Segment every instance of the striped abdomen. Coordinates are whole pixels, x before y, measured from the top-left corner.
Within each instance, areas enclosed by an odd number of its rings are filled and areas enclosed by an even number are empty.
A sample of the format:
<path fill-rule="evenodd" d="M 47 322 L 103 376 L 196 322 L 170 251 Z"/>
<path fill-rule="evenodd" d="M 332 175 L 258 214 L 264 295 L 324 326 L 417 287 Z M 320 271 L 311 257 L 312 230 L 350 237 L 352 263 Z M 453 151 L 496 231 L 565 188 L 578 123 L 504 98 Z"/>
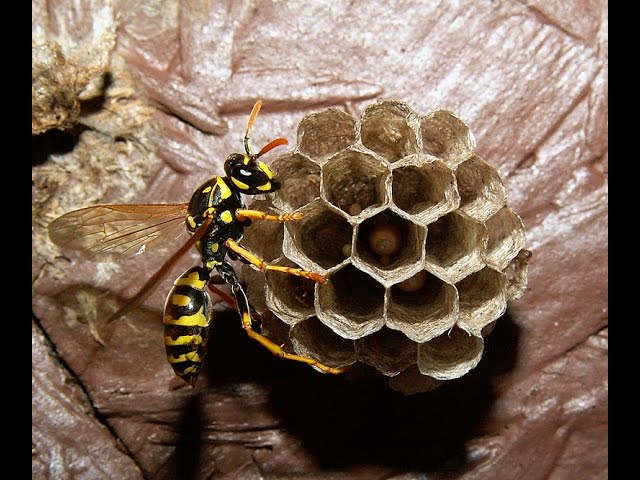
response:
<path fill-rule="evenodd" d="M 205 291 L 209 278 L 209 272 L 204 267 L 192 267 L 176 280 L 166 300 L 164 312 L 164 339 L 167 357 L 175 373 L 194 387 L 206 353 L 210 319 L 211 307 L 209 296 Z"/>

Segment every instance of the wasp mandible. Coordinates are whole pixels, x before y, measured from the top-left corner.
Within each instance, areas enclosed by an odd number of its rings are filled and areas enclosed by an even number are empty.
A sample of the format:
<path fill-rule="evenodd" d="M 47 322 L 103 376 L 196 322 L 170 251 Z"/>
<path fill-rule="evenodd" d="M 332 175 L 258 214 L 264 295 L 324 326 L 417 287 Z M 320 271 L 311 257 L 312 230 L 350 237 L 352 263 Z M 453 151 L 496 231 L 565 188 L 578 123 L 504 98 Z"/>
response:
<path fill-rule="evenodd" d="M 231 153 L 224 163 L 224 175 L 214 175 L 203 183 L 195 192 L 188 203 L 168 204 L 97 205 L 66 213 L 48 225 L 50 239 L 60 247 L 89 253 L 97 261 L 112 261 L 148 250 L 175 236 L 177 228 L 184 222 L 190 238 L 141 288 L 137 294 L 110 317 L 109 322 L 123 315 L 139 305 L 168 273 L 181 257 L 195 245 L 201 257 L 202 265 L 193 266 L 176 279 L 167 297 L 164 309 L 164 341 L 168 361 L 177 375 L 194 387 L 204 360 L 213 312 L 207 288 L 220 292 L 213 286 L 214 278 L 230 284 L 235 299 L 234 305 L 240 314 L 242 326 L 248 336 L 258 342 L 278 357 L 309 364 L 322 371 L 337 374 L 344 370 L 325 365 L 311 358 L 290 354 L 253 328 L 250 306 L 245 292 L 229 259 L 242 261 L 264 271 L 273 270 L 310 279 L 319 283 L 326 281 L 322 275 L 301 269 L 268 264 L 240 244 L 244 229 L 255 220 L 284 222 L 302 219 L 301 212 L 275 215 L 248 209 L 243 201 L 242 195 L 257 195 L 275 192 L 281 187 L 269 167 L 259 159 L 274 148 L 289 144 L 285 138 L 277 138 L 266 145 L 257 153 L 252 153 L 249 135 L 262 103 L 257 100 L 250 114 L 244 139 L 244 153 Z"/>

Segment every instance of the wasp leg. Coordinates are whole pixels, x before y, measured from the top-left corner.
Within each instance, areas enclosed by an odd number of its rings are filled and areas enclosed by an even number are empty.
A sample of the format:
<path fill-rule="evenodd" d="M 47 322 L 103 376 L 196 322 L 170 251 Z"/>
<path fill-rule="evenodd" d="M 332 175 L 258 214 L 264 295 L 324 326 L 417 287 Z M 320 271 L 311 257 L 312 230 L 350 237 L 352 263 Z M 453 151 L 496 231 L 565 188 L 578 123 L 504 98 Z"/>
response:
<path fill-rule="evenodd" d="M 243 221 L 246 219 L 264 220 L 273 221 L 283 222 L 288 221 L 299 220 L 303 217 L 303 213 L 301 212 L 288 213 L 280 215 L 276 215 L 268 214 L 264 212 L 256 210 L 239 209 L 234 212 L 236 217 L 239 221 Z"/>
<path fill-rule="evenodd" d="M 243 328 L 249 337 L 255 340 L 270 351 L 273 355 L 277 357 L 308 364 L 326 373 L 339 374 L 344 372 L 344 369 L 328 366 L 321 363 L 314 359 L 285 352 L 280 346 L 259 333 L 253 329 L 249 303 L 245 292 L 241 285 L 233 268 L 228 264 L 220 264 L 217 268 L 223 279 L 230 284 L 237 301 L 238 308 L 241 318 Z"/>
<path fill-rule="evenodd" d="M 237 302 L 233 297 L 224 291 L 215 286 L 217 283 L 217 285 L 226 283 L 220 275 L 211 276 L 208 287 L 213 293 L 217 295 L 233 309 L 238 310 Z M 251 312 L 252 318 L 256 325 L 260 325 L 259 314 L 254 310 L 256 309 L 251 308 Z M 246 262 L 241 256 L 240 259 Z"/>
<path fill-rule="evenodd" d="M 251 264 L 257 267 L 262 271 L 269 270 L 279 271 L 290 274 L 310 279 L 318 283 L 324 283 L 325 279 L 322 275 L 298 268 L 268 264 L 251 252 L 240 245 L 235 241 L 231 239 L 227 239 L 225 245 L 231 250 Z"/>

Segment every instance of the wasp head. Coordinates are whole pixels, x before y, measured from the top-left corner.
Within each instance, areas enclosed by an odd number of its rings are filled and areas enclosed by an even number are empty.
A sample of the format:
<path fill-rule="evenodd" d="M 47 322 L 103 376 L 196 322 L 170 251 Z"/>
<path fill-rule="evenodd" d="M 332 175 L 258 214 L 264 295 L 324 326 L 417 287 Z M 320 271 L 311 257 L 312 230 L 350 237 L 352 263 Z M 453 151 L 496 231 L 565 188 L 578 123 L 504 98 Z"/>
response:
<path fill-rule="evenodd" d="M 226 158 L 224 169 L 226 174 L 233 184 L 241 193 L 249 195 L 256 195 L 274 192 L 280 188 L 280 183 L 273 178 L 273 174 L 268 166 L 264 163 L 256 158 L 256 155 L 250 155 L 235 153 Z"/>

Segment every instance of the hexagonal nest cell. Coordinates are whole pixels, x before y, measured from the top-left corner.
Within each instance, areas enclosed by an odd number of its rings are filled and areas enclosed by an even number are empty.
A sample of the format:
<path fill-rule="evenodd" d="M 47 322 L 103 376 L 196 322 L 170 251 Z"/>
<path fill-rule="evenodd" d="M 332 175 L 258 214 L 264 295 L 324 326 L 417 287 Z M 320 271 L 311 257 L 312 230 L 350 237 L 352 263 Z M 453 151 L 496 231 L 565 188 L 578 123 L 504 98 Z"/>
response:
<path fill-rule="evenodd" d="M 321 164 L 333 155 L 355 143 L 356 137 L 355 125 L 357 120 L 345 112 L 334 108 L 329 108 L 320 112 L 310 114 L 303 118 L 298 127 L 297 136 L 297 144 L 300 152 Z"/>
<path fill-rule="evenodd" d="M 338 335 L 320 321 L 317 317 L 313 316 L 294 325 L 291 330 L 291 337 L 295 352 L 299 355 L 310 357 L 321 361 L 327 365 L 334 367 L 345 367 L 352 364 L 356 361 L 356 352 L 354 342 Z"/>
<path fill-rule="evenodd" d="M 353 150 L 347 150 L 330 159 L 323 168 L 323 181 L 322 185 L 325 199 L 346 213 L 354 216 L 359 214 L 367 208 L 380 206 L 386 202 L 386 195 L 384 183 L 388 174 L 388 170 L 369 154 Z"/>
<path fill-rule="evenodd" d="M 411 215 L 418 220 L 425 223 L 430 223 L 436 220 L 441 216 L 459 207 L 460 199 L 456 185 L 456 180 L 451 170 L 438 161 L 418 165 L 408 165 L 392 170 L 392 200 L 397 207 Z"/>
<path fill-rule="evenodd" d="M 356 339 L 380 329 L 383 325 L 382 321 L 384 310 L 384 287 L 368 274 L 351 265 L 348 265 L 331 274 L 331 281 L 317 286 L 317 303 L 323 307 L 316 311 L 318 318 L 344 338 Z"/>
<path fill-rule="evenodd" d="M 445 333 L 429 342 L 420 345 L 418 349 L 418 368 L 424 374 L 440 380 L 449 380 L 461 377 L 477 365 L 481 358 L 484 347 L 484 338 L 471 335 L 459 328 L 455 327 L 449 332 Z"/>
<path fill-rule="evenodd" d="M 524 226 L 519 216 L 509 208 L 505 206 L 487 220 L 486 224 L 489 235 L 487 257 L 487 263 L 492 265 L 501 270 L 505 269 L 511 260 L 524 248 L 525 242 L 525 235 Z"/>
<path fill-rule="evenodd" d="M 478 156 L 474 156 L 457 167 L 456 174 L 458 188 L 461 199 L 460 210 L 480 221 L 485 221 L 505 205 L 507 200 L 506 191 L 498 172 Z"/>
<path fill-rule="evenodd" d="M 428 231 L 425 244 L 426 260 L 429 269 L 433 272 L 454 282 L 482 268 L 487 244 L 487 234 L 485 226 L 461 213 L 453 212 L 428 225 Z"/>
<path fill-rule="evenodd" d="M 270 271 L 266 273 L 266 304 L 270 310 L 278 315 L 284 322 L 292 325 L 304 318 L 314 315 L 314 294 L 315 282 L 306 278 L 294 275 L 290 275 L 277 271 Z M 282 257 L 272 264 L 290 267 L 298 268 L 298 265 L 286 258 Z"/>
<path fill-rule="evenodd" d="M 347 259 L 350 254 L 345 247 L 349 247 L 352 242 L 353 227 L 344 217 L 322 202 L 318 201 L 306 206 L 301 210 L 304 215 L 300 221 L 287 223 L 285 229 L 285 253 L 293 260 L 302 265 L 313 269 L 315 265 L 327 270 L 337 266 Z"/>
<path fill-rule="evenodd" d="M 271 166 L 274 174 L 281 184 L 281 188 L 273 199 L 273 204 L 278 208 L 284 211 L 293 211 L 311 202 L 320 195 L 320 167 L 308 158 L 300 154 L 290 154 L 279 158 L 274 161 Z"/>
<path fill-rule="evenodd" d="M 400 330 L 407 336 L 416 342 L 422 343 L 432 339 L 453 327 L 457 319 L 458 310 L 456 288 L 426 271 L 423 271 L 413 277 L 419 276 L 418 282 L 408 292 L 402 281 L 394 285 L 389 290 L 387 313 L 387 324 L 392 328 Z"/>
<path fill-rule="evenodd" d="M 422 249 L 420 245 L 424 240 L 426 233 L 425 228 L 399 216 L 390 210 L 386 210 L 365 220 L 357 226 L 355 248 L 352 252 L 354 262 L 377 277 L 382 281 L 392 281 L 399 271 L 415 270 L 422 260 Z"/>
<path fill-rule="evenodd" d="M 374 367 L 381 372 L 388 376 L 393 376 L 398 374 L 411 365 L 415 364 L 417 356 L 417 344 L 409 339 L 399 331 L 394 331 L 386 327 L 366 337 L 361 338 L 356 341 L 357 359 L 363 363 Z"/>
<path fill-rule="evenodd" d="M 412 117 L 411 112 L 403 103 L 392 101 L 383 101 L 367 107 L 363 113 L 360 125 L 361 140 L 364 146 L 378 154 L 389 162 L 394 162 L 417 152 L 417 138 L 414 130 L 410 127 L 409 122 Z"/>
<path fill-rule="evenodd" d="M 459 297 L 459 316 L 458 325 L 467 332 L 477 336 L 481 336 L 482 329 L 501 316 L 506 309 L 507 298 L 506 293 L 507 280 L 505 274 L 489 267 L 485 268 L 468 276 L 456 284 Z"/>
<path fill-rule="evenodd" d="M 423 146 L 423 151 L 428 154 L 441 159 L 450 167 L 454 167 L 468 158 L 472 155 L 475 148 L 475 140 L 467 125 L 458 118 L 454 113 L 444 109 L 439 109 L 428 115 L 423 117 L 420 128 L 420 132 Z"/>
<path fill-rule="evenodd" d="M 519 298 L 526 289 L 530 251 L 525 249 L 525 231 L 520 217 L 507 206 L 506 190 L 496 169 L 475 154 L 475 140 L 467 125 L 452 112 L 442 109 L 421 116 L 400 100 L 381 100 L 365 108 L 359 119 L 332 107 L 306 116 L 298 127 L 297 146 L 273 161 L 273 170 L 284 186 L 257 207 L 280 213 L 298 209 L 303 219 L 276 226 L 253 226 L 246 231 L 245 244 L 276 264 L 300 267 L 324 275 L 325 283 L 315 284 L 310 280 L 276 272 L 265 274 L 243 266 L 252 304 L 267 319 L 266 332 L 299 355 L 307 356 L 331 366 L 346 367 L 360 362 L 388 377 L 390 387 L 407 395 L 431 390 L 443 382 L 460 377 L 476 366 L 484 351 L 484 340 L 506 308 L 506 300 Z"/>
<path fill-rule="evenodd" d="M 250 228 L 245 229 L 243 244 L 264 261 L 270 262 L 276 259 L 282 255 L 282 243 L 284 236 L 284 226 L 278 222 L 254 221 Z M 269 201 L 265 200 L 256 200 L 251 207 L 269 214 L 278 214 Z M 267 242 L 263 241 L 266 238 L 271 239 Z"/>

